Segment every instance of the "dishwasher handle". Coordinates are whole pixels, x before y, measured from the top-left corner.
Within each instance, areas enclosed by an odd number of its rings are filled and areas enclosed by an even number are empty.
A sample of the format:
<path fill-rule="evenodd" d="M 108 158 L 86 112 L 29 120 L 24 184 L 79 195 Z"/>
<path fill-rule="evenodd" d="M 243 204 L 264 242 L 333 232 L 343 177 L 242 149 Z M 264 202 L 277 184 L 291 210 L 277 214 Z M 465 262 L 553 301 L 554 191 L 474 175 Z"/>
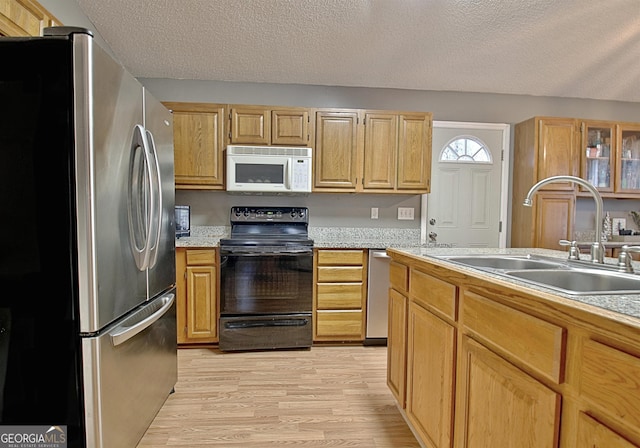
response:
<path fill-rule="evenodd" d="M 388 259 L 392 258 L 383 250 L 379 250 L 381 251 L 375 250 L 377 251 L 372 251 L 371 254 L 373 258 L 379 258 Z"/>

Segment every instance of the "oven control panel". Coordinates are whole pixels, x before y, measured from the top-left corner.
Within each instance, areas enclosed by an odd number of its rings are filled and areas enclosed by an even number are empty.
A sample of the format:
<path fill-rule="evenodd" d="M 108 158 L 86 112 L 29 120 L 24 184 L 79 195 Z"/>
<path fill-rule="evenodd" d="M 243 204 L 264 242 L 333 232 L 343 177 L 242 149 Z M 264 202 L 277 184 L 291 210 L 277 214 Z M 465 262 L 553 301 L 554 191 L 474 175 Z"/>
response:
<path fill-rule="evenodd" d="M 231 210 L 230 220 L 232 224 L 240 222 L 251 222 L 260 223 L 277 222 L 288 223 L 292 222 L 303 223 L 308 223 L 308 209 L 305 207 L 237 207 L 233 206 Z"/>

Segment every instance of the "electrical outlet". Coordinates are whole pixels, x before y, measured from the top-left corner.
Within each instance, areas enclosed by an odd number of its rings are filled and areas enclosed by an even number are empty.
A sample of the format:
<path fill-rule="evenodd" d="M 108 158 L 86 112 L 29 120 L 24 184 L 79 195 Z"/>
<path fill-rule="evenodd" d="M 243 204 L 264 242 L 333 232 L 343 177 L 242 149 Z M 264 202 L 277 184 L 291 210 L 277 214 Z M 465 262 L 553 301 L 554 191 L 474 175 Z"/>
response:
<path fill-rule="evenodd" d="M 412 207 L 398 207 L 398 220 L 414 220 L 414 208 Z"/>
<path fill-rule="evenodd" d="M 378 219 L 378 208 L 376 207 L 372 207 L 371 210 L 371 219 Z"/>

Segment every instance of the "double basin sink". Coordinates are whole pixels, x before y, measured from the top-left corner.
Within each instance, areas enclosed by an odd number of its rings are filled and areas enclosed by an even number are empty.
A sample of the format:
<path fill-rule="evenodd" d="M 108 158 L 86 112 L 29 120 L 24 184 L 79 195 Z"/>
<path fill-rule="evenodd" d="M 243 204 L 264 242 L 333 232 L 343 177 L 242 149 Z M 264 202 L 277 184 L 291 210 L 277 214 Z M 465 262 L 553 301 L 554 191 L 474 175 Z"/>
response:
<path fill-rule="evenodd" d="M 513 279 L 558 291 L 565 294 L 576 295 L 640 294 L 640 275 L 619 272 L 610 265 L 597 265 L 589 262 L 565 260 L 532 255 L 449 255 L 436 257 L 455 263 L 505 276 Z"/>

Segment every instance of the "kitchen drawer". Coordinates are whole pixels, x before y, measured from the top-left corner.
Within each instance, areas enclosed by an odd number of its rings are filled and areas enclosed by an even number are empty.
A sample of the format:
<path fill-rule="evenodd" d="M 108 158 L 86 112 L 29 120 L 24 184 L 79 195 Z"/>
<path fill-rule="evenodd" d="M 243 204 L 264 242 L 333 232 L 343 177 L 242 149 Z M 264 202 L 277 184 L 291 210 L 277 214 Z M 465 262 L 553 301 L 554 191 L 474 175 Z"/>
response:
<path fill-rule="evenodd" d="M 564 379 L 566 352 L 566 330 L 561 327 L 491 300 L 474 293 L 464 290 L 463 295 L 463 306 L 464 326 L 469 330 L 489 342 L 509 356 L 512 360 L 529 367 L 556 383 L 562 383 Z"/>
<path fill-rule="evenodd" d="M 409 270 L 408 266 L 399 263 L 392 260 L 389 265 L 389 269 L 390 281 L 391 287 L 402 293 L 406 294 L 408 292 L 409 280 Z"/>
<path fill-rule="evenodd" d="M 410 283 L 410 299 L 422 306 L 436 311 L 454 321 L 457 319 L 457 287 L 454 285 L 439 279 L 416 269 L 412 269 Z"/>
<path fill-rule="evenodd" d="M 590 339 L 585 339 L 582 349 L 579 389 L 582 395 L 588 398 L 599 407 L 636 427 L 640 426 L 640 358 L 636 356 L 603 344 Z"/>
<path fill-rule="evenodd" d="M 363 266 L 318 266 L 317 282 L 362 282 L 363 278 Z"/>
<path fill-rule="evenodd" d="M 326 311 L 318 310 L 317 314 L 315 332 L 318 337 L 326 337 L 335 339 L 337 337 L 344 339 L 353 339 L 357 340 L 361 339 L 364 332 L 363 321 L 363 310 L 350 310 Z"/>
<path fill-rule="evenodd" d="M 215 250 L 213 249 L 187 249 L 186 252 L 186 264 L 190 266 L 193 265 L 214 265 L 216 261 Z"/>
<path fill-rule="evenodd" d="M 317 251 L 318 265 L 363 265 L 364 257 L 364 250 L 330 250 L 322 249 Z"/>
<path fill-rule="evenodd" d="M 363 301 L 363 289 L 361 283 L 326 283 L 317 285 L 317 309 L 361 309 Z"/>

